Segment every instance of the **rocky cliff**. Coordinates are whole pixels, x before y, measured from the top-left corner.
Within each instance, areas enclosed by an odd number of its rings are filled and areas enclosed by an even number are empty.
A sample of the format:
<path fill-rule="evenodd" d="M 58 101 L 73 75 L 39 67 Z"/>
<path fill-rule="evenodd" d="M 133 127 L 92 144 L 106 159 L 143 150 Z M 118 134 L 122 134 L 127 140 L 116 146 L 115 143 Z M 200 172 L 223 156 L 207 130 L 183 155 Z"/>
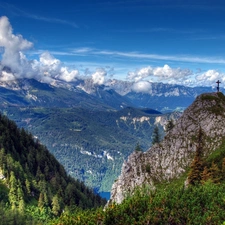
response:
<path fill-rule="evenodd" d="M 225 134 L 225 96 L 221 93 L 207 93 L 198 96 L 191 106 L 186 109 L 181 117 L 177 121 L 175 127 L 169 131 L 161 143 L 153 146 L 146 152 L 133 152 L 123 164 L 121 174 L 112 186 L 110 203 L 111 202 L 121 203 L 128 193 L 132 191 L 135 187 L 147 184 L 154 188 L 155 182 L 167 181 L 180 175 L 181 175 L 190 164 L 193 158 L 196 148 L 196 144 L 199 127 L 202 128 L 204 135 L 204 153 L 206 155 L 213 151 L 221 144 Z"/>

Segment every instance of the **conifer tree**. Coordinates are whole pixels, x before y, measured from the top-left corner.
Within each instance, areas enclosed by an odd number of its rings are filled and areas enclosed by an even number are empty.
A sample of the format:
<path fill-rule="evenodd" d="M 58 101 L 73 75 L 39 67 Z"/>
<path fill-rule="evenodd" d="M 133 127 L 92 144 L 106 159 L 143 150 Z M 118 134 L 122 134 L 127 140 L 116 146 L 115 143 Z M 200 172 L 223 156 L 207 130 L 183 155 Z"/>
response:
<path fill-rule="evenodd" d="M 138 142 L 135 148 L 135 151 L 142 151 L 141 147 L 140 146 L 139 142 Z"/>
<path fill-rule="evenodd" d="M 38 207 L 41 209 L 43 209 L 45 204 L 44 201 L 44 194 L 41 192 L 39 196 L 38 203 Z"/>
<path fill-rule="evenodd" d="M 60 213 L 60 204 L 59 199 L 57 195 L 55 195 L 52 200 L 52 213 L 56 216 L 58 216 Z"/>
<path fill-rule="evenodd" d="M 22 200 L 19 200 L 18 205 L 18 209 L 20 213 L 23 213 L 25 209 L 25 203 L 24 199 L 20 199 Z"/>
<path fill-rule="evenodd" d="M 201 175 L 201 183 L 203 184 L 207 181 L 211 179 L 211 174 L 208 168 L 205 166 L 203 171 Z"/>
<path fill-rule="evenodd" d="M 161 139 L 158 126 L 155 126 L 152 136 L 152 145 L 153 145 L 160 142 L 160 138 Z"/>
<path fill-rule="evenodd" d="M 9 188 L 10 186 L 9 192 L 9 196 L 8 194 L 10 204 L 11 204 L 12 209 L 15 209 L 17 205 L 17 181 L 16 179 L 13 171 L 10 172 Z"/>
<path fill-rule="evenodd" d="M 195 155 L 190 167 L 191 169 L 188 176 L 188 183 L 192 185 L 199 184 L 201 182 L 203 169 L 203 158 L 202 160 L 203 152 L 203 132 L 201 128 L 200 127 L 198 134 L 198 143 Z"/>
<path fill-rule="evenodd" d="M 25 182 L 27 194 L 30 195 L 31 193 L 31 185 L 29 180 L 27 179 L 26 178 Z"/>
<path fill-rule="evenodd" d="M 221 178 L 220 175 L 220 171 L 217 165 L 217 163 L 216 165 L 213 161 L 211 165 L 211 166 L 209 170 L 210 170 L 211 178 L 212 182 L 217 183 L 219 182 Z"/>
<path fill-rule="evenodd" d="M 18 180 L 17 191 L 17 200 L 18 202 L 22 200 L 24 200 L 24 194 L 22 188 L 22 186 L 20 180 Z"/>
<path fill-rule="evenodd" d="M 173 119 L 169 119 L 171 120 L 168 120 L 166 126 L 165 127 L 165 131 L 168 132 L 175 126 L 174 123 Z"/>

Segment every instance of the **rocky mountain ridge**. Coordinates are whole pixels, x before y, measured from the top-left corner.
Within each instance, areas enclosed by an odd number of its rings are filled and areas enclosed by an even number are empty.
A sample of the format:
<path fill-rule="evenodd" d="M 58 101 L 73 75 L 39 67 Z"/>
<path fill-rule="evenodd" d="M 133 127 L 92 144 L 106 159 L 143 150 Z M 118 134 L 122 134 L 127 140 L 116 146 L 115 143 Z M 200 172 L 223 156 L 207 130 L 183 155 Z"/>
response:
<path fill-rule="evenodd" d="M 103 109 L 107 110 L 111 109 L 118 110 L 130 106 L 140 108 L 152 108 L 162 112 L 178 110 L 182 111 L 184 109 L 194 101 L 195 97 L 202 93 L 214 91 L 216 87 L 188 87 L 174 84 L 154 83 L 149 83 L 149 90 L 142 91 L 134 88 L 136 83 L 127 81 L 123 81 L 114 79 L 106 81 L 105 84 L 100 85 L 93 83 L 93 79 L 78 79 L 73 82 L 65 82 L 57 80 L 54 80 L 49 84 L 38 81 L 34 79 L 22 79 L 0 82 L 0 88 L 4 92 L 9 92 L 10 99 L 5 100 L 15 100 L 10 103 L 18 103 L 19 97 L 21 102 L 26 105 L 38 105 L 68 107 L 78 107 L 76 106 L 84 107 L 89 106 L 93 108 L 97 105 Z M 39 94 L 38 90 L 42 90 Z M 45 97 L 45 101 L 43 101 L 43 97 Z"/>
<path fill-rule="evenodd" d="M 178 119 L 174 128 L 167 133 L 162 142 L 153 146 L 147 152 L 133 152 L 123 164 L 121 174 L 112 186 L 110 202 L 114 202 L 121 203 L 125 196 L 136 187 L 146 184 L 153 188 L 156 182 L 168 181 L 182 174 L 191 162 L 197 146 L 196 139 L 199 128 L 200 126 L 204 134 L 204 154 L 207 155 L 215 150 L 219 146 L 220 146 L 225 135 L 225 128 L 224 130 L 225 122 L 224 118 L 225 116 L 225 97 L 221 92 L 217 93 L 206 93 L 199 96 L 196 99 L 184 112 L 182 116 Z"/>

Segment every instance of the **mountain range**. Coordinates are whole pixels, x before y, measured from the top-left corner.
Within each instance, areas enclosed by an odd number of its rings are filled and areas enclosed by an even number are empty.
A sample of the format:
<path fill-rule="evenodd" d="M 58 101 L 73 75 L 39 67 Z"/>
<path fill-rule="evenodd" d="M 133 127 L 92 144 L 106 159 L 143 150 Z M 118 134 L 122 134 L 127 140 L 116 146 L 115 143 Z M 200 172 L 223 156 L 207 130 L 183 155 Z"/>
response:
<path fill-rule="evenodd" d="M 31 132 L 37 138 L 48 148 L 65 167 L 66 171 L 74 177 L 81 180 L 98 191 L 109 191 L 114 181 L 119 174 L 123 162 L 133 151 L 138 142 L 144 151 L 151 146 L 151 137 L 155 126 L 160 127 L 161 137 L 165 134 L 164 129 L 165 125 L 169 119 L 176 119 L 180 117 L 181 113 L 195 98 L 200 93 L 213 90 L 209 87 L 199 87 L 193 88 L 175 85 L 171 85 L 159 83 L 152 83 L 151 91 L 142 93 L 133 91 L 134 84 L 126 81 L 110 80 L 104 85 L 95 85 L 91 79 L 81 80 L 74 82 L 68 83 L 56 80 L 50 84 L 43 83 L 33 79 L 21 79 L 19 80 L 0 82 L 0 99 L 1 111 L 20 126 Z"/>

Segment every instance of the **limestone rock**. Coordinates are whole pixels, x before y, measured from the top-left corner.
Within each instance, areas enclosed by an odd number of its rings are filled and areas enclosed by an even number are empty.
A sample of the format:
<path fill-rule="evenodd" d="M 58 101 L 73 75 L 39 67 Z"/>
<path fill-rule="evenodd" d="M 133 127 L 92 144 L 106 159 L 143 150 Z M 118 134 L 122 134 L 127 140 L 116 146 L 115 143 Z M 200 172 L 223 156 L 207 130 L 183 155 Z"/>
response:
<path fill-rule="evenodd" d="M 198 96 L 196 99 L 184 112 L 182 116 L 178 119 L 173 129 L 169 131 L 160 144 L 156 144 L 147 151 L 145 152 L 133 152 L 123 164 L 121 174 L 112 186 L 110 203 L 111 202 L 121 203 L 128 193 L 132 193 L 135 187 L 146 184 L 153 188 L 154 188 L 154 181 L 167 181 L 181 175 L 190 164 L 196 150 L 196 138 L 200 127 L 202 128 L 204 135 L 204 154 L 207 155 L 221 145 L 222 139 L 225 135 L 225 96 L 221 93 L 208 93 Z"/>

